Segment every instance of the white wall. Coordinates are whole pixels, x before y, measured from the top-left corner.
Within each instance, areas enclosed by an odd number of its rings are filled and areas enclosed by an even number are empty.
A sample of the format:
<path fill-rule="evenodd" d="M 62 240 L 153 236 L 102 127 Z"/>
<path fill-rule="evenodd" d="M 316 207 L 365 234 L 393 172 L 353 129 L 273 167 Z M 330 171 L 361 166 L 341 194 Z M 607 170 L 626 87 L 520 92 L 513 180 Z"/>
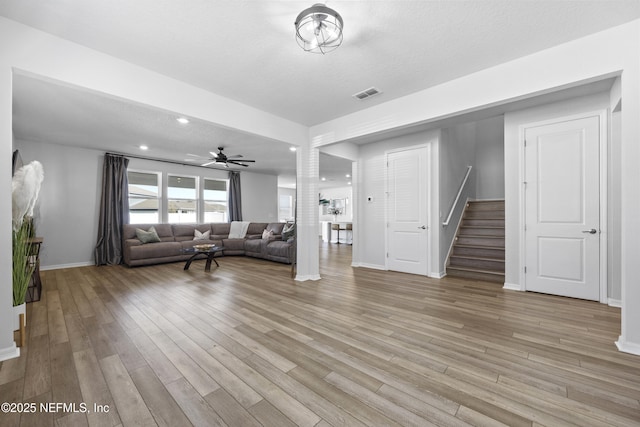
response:
<path fill-rule="evenodd" d="M 24 164 L 36 159 L 43 164 L 45 175 L 40 194 L 36 218 L 37 234 L 44 238 L 41 255 L 41 264 L 43 269 L 94 264 L 94 250 L 97 238 L 104 155 L 103 151 L 37 142 L 16 141 L 16 146 L 20 151 Z M 271 222 L 277 211 L 277 185 L 275 176 L 254 173 L 243 171 L 241 176 L 243 215 L 247 220 Z M 212 178 L 227 179 L 229 175 L 226 171 L 131 158 L 128 168 L 134 170 L 162 172 L 164 174 L 182 174 L 188 176 L 202 176 Z"/>
<path fill-rule="evenodd" d="M 505 230 L 506 234 L 505 243 L 505 282 L 511 287 L 520 289 L 522 285 L 520 281 L 520 274 L 523 267 L 520 260 L 521 252 L 521 208 L 520 195 L 522 178 L 521 161 L 521 127 L 526 124 L 584 113 L 596 112 L 607 109 L 609 105 L 609 93 L 576 98 L 570 100 L 505 114 L 504 122 L 505 130 Z M 620 207 L 610 206 L 610 210 L 620 209 Z"/>
<path fill-rule="evenodd" d="M 504 120 L 503 116 L 483 120 L 476 122 L 476 153 L 475 158 L 476 198 L 480 200 L 495 199 L 504 199 L 505 195 L 504 188 L 505 177 L 504 176 Z"/>

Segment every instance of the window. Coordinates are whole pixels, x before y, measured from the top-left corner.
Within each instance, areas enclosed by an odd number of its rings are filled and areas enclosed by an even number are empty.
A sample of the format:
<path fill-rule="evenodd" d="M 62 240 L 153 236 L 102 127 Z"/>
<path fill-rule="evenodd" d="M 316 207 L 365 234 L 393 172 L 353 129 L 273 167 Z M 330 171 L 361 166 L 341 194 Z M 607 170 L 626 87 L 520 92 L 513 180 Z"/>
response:
<path fill-rule="evenodd" d="M 182 176 L 168 175 L 167 200 L 168 223 L 197 223 L 197 198 L 196 178 Z"/>
<path fill-rule="evenodd" d="M 204 203 L 204 222 L 228 222 L 227 181 L 225 180 L 217 180 L 204 178 L 204 185 L 203 197 Z"/>
<path fill-rule="evenodd" d="M 130 220 L 130 224 L 155 223 L 161 222 L 159 214 L 160 210 L 159 173 L 150 173 L 127 171 L 128 179 L 129 205 Z"/>
<path fill-rule="evenodd" d="M 289 195 L 279 195 L 279 213 L 278 215 L 279 221 L 283 222 L 290 221 L 294 219 L 293 208 L 293 202 L 292 204 L 293 197 Z"/>
<path fill-rule="evenodd" d="M 174 223 L 228 222 L 228 207 L 227 196 L 228 181 L 223 179 L 216 179 L 193 176 L 184 176 L 165 174 L 158 172 L 128 171 L 130 224 L 159 223 L 163 222 Z"/>

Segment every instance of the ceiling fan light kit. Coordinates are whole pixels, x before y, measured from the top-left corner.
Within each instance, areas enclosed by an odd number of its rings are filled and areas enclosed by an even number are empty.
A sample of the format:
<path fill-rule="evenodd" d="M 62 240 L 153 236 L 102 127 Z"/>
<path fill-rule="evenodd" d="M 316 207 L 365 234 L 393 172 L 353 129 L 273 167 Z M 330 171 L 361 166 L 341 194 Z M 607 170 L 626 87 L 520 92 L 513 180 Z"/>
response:
<path fill-rule="evenodd" d="M 323 4 L 318 3 L 302 11 L 295 20 L 296 37 L 296 41 L 303 50 L 314 53 L 324 54 L 334 50 L 341 45 L 343 38 L 343 20 L 339 13 Z"/>

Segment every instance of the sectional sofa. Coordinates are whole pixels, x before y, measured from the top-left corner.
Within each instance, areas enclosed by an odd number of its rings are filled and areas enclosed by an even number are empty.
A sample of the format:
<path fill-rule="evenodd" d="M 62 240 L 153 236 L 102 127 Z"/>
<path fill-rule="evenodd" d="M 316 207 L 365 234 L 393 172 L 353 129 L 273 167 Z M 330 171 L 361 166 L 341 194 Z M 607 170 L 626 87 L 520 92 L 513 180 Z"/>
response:
<path fill-rule="evenodd" d="M 128 224 L 123 226 L 122 243 L 124 263 L 130 267 L 188 260 L 192 254 L 184 253 L 183 249 L 192 247 L 197 244 L 214 244 L 225 247 L 223 256 L 242 255 L 290 264 L 295 260 L 295 246 L 294 239 L 282 240 L 282 233 L 285 223 L 271 223 L 251 222 L 248 227 L 244 238 L 229 238 L 231 223 L 181 224 Z M 136 229 L 148 231 L 152 225 L 156 231 L 160 241 L 151 243 L 143 243 L 137 236 Z M 208 239 L 193 240 L 196 236 L 200 237 L 209 231 Z M 262 237 L 267 232 L 271 232 L 267 238 Z"/>

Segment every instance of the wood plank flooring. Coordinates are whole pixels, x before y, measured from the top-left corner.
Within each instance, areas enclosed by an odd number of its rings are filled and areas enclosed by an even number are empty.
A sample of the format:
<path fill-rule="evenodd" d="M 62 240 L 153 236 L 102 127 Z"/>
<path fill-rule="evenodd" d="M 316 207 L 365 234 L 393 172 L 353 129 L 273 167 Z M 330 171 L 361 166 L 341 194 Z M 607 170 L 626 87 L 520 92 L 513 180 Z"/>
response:
<path fill-rule="evenodd" d="M 617 352 L 614 343 L 620 333 L 620 310 L 597 303 L 551 296 L 502 290 L 499 284 L 456 278 L 436 280 L 412 275 L 350 267 L 350 245 L 321 244 L 321 281 L 294 282 L 287 265 L 243 257 L 219 258 L 220 267 L 204 273 L 204 261 L 197 261 L 185 272 L 182 263 L 145 267 L 90 267 L 43 271 L 43 300 L 27 305 L 27 344 L 20 358 L 2 362 L 0 369 L 0 402 L 68 404 L 52 412 L 0 413 L 0 426 L 289 426 L 640 426 L 640 357 Z"/>

